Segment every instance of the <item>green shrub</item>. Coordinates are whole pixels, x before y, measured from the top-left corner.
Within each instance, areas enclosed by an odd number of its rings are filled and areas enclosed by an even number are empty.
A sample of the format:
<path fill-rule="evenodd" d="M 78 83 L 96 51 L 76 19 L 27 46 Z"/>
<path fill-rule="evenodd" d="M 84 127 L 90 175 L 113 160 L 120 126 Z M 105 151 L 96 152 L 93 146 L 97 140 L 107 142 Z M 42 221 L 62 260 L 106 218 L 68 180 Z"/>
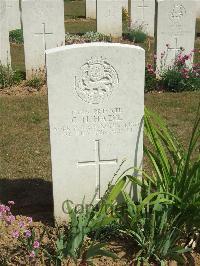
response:
<path fill-rule="evenodd" d="M 180 265 L 185 265 L 185 258 L 184 254 L 192 249 L 187 248 L 188 243 L 186 239 L 189 234 L 194 231 L 199 229 L 200 223 L 200 219 L 199 215 L 200 209 L 200 157 L 199 153 L 195 154 L 195 150 L 199 148 L 200 138 L 200 104 L 195 122 L 188 148 L 184 149 L 171 133 L 163 121 L 158 115 L 146 110 L 145 113 L 145 133 L 149 141 L 148 147 L 144 147 L 145 153 L 149 159 L 152 167 L 152 174 L 143 173 L 143 180 L 128 174 L 126 176 L 133 185 L 137 185 L 141 187 L 141 192 L 138 202 L 134 202 L 126 192 L 122 192 L 126 205 L 125 212 L 121 213 L 120 221 L 125 227 L 122 232 L 138 244 L 138 252 L 135 258 L 139 265 L 149 265 L 153 263 L 160 265 L 166 265 L 168 260 L 174 260 L 180 263 Z M 130 174 L 135 169 L 129 169 Z"/>
<path fill-rule="evenodd" d="M 200 90 L 200 63 L 194 64 L 190 63 L 191 58 L 194 56 L 195 50 L 188 54 L 183 54 L 184 49 L 182 49 L 176 56 L 174 63 L 171 65 L 166 64 L 168 52 L 162 53 L 160 60 L 160 68 L 155 71 L 153 65 L 147 63 L 146 72 L 146 85 L 145 90 L 146 92 L 154 90 L 159 90 L 173 92 L 191 91 L 195 91 Z"/>
<path fill-rule="evenodd" d="M 158 72 L 157 74 L 159 75 L 160 81 L 160 86 L 163 90 L 168 91 L 180 92 L 183 91 L 191 91 L 200 90 L 200 64 L 195 64 L 190 67 L 191 63 L 190 61 L 193 56 L 195 51 L 190 52 L 192 53 L 187 54 L 183 54 L 184 49 L 181 49 L 179 53 L 177 54 L 173 65 L 169 66 L 165 66 L 165 60 L 167 56 L 168 52 L 164 53 L 162 53 L 161 58 L 161 68 Z M 169 47 L 168 44 L 167 47 Z"/>
<path fill-rule="evenodd" d="M 17 29 L 9 32 L 9 36 L 10 42 L 19 44 L 23 44 L 24 40 L 23 39 L 23 30 L 19 29 Z"/>
<path fill-rule="evenodd" d="M 46 82 L 45 78 L 46 74 L 45 76 L 45 70 L 42 70 L 40 69 L 36 71 L 33 71 L 33 73 L 30 79 L 26 80 L 25 85 L 25 86 L 30 87 L 37 90 L 41 90 L 40 89 L 45 83 Z"/>
<path fill-rule="evenodd" d="M 21 72 L 17 70 L 13 70 L 9 64 L 5 65 L 5 66 L 0 63 L 0 89 L 9 88 L 14 85 L 19 84 L 23 79 L 23 77 L 22 72 Z"/>
<path fill-rule="evenodd" d="M 132 42 L 137 43 L 143 43 L 145 42 L 147 38 L 147 34 L 144 31 L 142 27 L 138 27 L 133 29 L 130 28 L 123 34 L 125 38 Z"/>
<path fill-rule="evenodd" d="M 45 83 L 44 79 L 43 78 L 38 76 L 35 76 L 25 82 L 25 86 L 30 87 L 34 89 L 39 90 Z"/>
<path fill-rule="evenodd" d="M 122 218 L 122 222 L 127 228 L 122 232 L 138 244 L 138 248 L 139 250 L 136 256 L 137 265 L 151 265 L 151 263 L 156 263 L 156 265 L 165 265 L 168 260 L 174 260 L 184 264 L 184 258 L 183 254 L 189 251 L 191 249 L 186 249 L 178 245 L 179 242 L 184 235 L 182 231 L 176 226 L 177 219 L 171 216 L 171 207 L 174 202 L 174 196 L 163 192 L 150 193 L 150 182 L 148 186 L 149 190 L 149 193 L 141 198 L 137 204 L 124 191 L 124 199 L 127 205 L 127 213 Z"/>
<path fill-rule="evenodd" d="M 158 82 L 155 71 L 154 70 L 152 65 L 150 64 L 149 63 L 145 69 L 145 92 L 148 92 L 156 90 L 158 86 Z"/>
<path fill-rule="evenodd" d="M 150 161 L 153 169 L 153 176 L 145 175 L 147 179 L 151 182 L 152 190 L 155 191 L 161 191 L 173 194 L 176 196 L 172 210 L 173 217 L 179 216 L 177 227 L 186 226 L 192 230 L 193 226 L 199 228 L 200 224 L 200 217 L 198 214 L 200 210 L 200 154 L 195 155 L 195 149 L 199 150 L 200 136 L 200 106 L 199 104 L 197 115 L 187 150 L 180 144 L 169 130 L 163 120 L 159 118 L 157 114 L 154 114 L 146 110 L 145 121 L 145 133 L 148 138 L 151 145 L 145 148 L 144 150 Z"/>

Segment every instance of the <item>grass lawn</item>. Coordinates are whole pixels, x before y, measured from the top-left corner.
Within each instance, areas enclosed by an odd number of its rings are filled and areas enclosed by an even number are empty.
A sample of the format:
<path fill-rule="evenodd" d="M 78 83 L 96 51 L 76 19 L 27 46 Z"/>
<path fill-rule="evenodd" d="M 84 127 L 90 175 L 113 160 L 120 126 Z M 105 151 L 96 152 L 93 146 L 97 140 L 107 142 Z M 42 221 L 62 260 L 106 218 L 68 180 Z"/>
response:
<path fill-rule="evenodd" d="M 79 1 L 81 0 L 77 1 L 72 1 L 69 0 L 65 1 L 65 19 L 74 18 L 85 18 L 86 11 L 85 8 L 85 0 Z"/>

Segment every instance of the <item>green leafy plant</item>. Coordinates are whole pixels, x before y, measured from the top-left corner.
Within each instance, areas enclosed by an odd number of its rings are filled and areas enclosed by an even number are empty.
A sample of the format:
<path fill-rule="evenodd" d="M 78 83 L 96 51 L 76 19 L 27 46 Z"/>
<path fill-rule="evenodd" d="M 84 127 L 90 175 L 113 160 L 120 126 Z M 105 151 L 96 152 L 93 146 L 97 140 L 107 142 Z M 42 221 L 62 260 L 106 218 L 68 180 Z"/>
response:
<path fill-rule="evenodd" d="M 21 29 L 15 29 L 17 30 L 13 30 L 9 32 L 9 36 L 10 42 L 18 44 L 22 44 L 24 43 L 23 34 L 23 30 Z"/>
<path fill-rule="evenodd" d="M 138 202 L 134 202 L 126 192 L 123 192 L 124 200 L 126 204 L 125 213 L 121 217 L 120 221 L 125 227 L 123 233 L 127 235 L 138 244 L 138 251 L 136 259 L 139 265 L 148 264 L 155 262 L 165 266 L 168 260 L 174 260 L 184 265 L 185 260 L 184 253 L 188 252 L 192 249 L 187 248 L 186 237 L 194 230 L 199 228 L 200 222 L 199 212 L 200 210 L 200 158 L 199 151 L 195 152 L 199 148 L 200 140 L 200 105 L 199 105 L 191 137 L 188 148 L 184 149 L 178 142 L 169 130 L 163 120 L 156 114 L 154 114 L 146 109 L 145 112 L 145 132 L 149 142 L 148 147 L 144 146 L 144 150 L 150 161 L 151 165 L 151 173 L 143 172 L 143 180 L 131 175 L 126 175 L 132 184 L 141 187 L 141 193 Z"/>
<path fill-rule="evenodd" d="M 65 202 L 69 216 L 70 221 L 69 224 L 68 229 L 65 233 L 61 232 L 56 242 L 56 246 L 54 254 L 50 254 L 46 249 L 45 253 L 49 258 L 52 261 L 57 265 L 61 265 L 61 264 L 64 259 L 68 260 L 69 264 L 71 260 L 80 265 L 93 265 L 91 260 L 95 257 L 106 256 L 116 259 L 118 257 L 111 252 L 110 252 L 105 249 L 106 245 L 105 243 L 98 243 L 96 240 L 101 232 L 101 229 L 107 225 L 111 224 L 115 219 L 114 215 L 113 217 L 112 207 L 115 203 L 122 189 L 126 183 L 126 177 L 122 178 L 113 186 L 110 185 L 106 193 L 103 198 L 98 204 L 94 206 L 90 203 L 88 206 L 83 203 L 81 206 L 81 210 L 77 212 L 75 208 L 72 207 L 70 201 Z M 93 242 L 88 236 L 92 233 L 94 237 Z"/>
<path fill-rule="evenodd" d="M 112 257 L 114 259 L 118 257 L 111 252 L 107 251 L 105 248 L 106 244 L 102 243 L 97 243 L 88 238 L 89 232 L 100 229 L 102 219 L 99 215 L 97 220 L 94 219 L 95 213 L 93 209 L 85 206 L 83 202 L 82 208 L 80 212 L 76 212 L 76 211 L 70 204 L 70 202 L 66 202 L 69 215 L 70 221 L 68 229 L 66 233 L 60 233 L 58 238 L 56 242 L 56 249 L 54 255 L 49 254 L 46 250 L 45 252 L 48 256 L 56 265 L 60 265 L 64 259 L 68 260 L 69 264 L 71 260 L 80 265 L 93 265 L 91 260 L 95 257 L 104 256 Z"/>
<path fill-rule="evenodd" d="M 30 79 L 26 80 L 25 85 L 25 86 L 30 87 L 37 90 L 41 90 L 40 89 L 45 83 L 45 70 L 39 69 L 40 70 L 33 71 L 33 73 Z"/>
<path fill-rule="evenodd" d="M 150 92 L 155 90 L 158 89 L 158 81 L 156 76 L 156 72 L 154 70 L 153 66 L 151 64 L 147 64 L 147 67 L 145 69 L 145 92 Z"/>
<path fill-rule="evenodd" d="M 14 85 L 18 84 L 23 80 L 23 76 L 21 72 L 17 70 L 13 70 L 10 64 L 4 65 L 3 66 L 0 62 L 0 89 L 9 88 Z"/>
<path fill-rule="evenodd" d="M 138 203 L 136 203 L 132 200 L 128 194 L 124 192 L 124 199 L 127 205 L 127 214 L 122 218 L 122 222 L 126 225 L 126 230 L 123 231 L 124 234 L 128 236 L 134 241 L 138 244 L 138 251 L 135 259 L 138 265 L 149 265 L 153 262 L 159 263 L 159 265 L 165 265 L 167 260 L 175 260 L 181 263 L 184 263 L 184 258 L 183 254 L 190 250 L 177 245 L 183 234 L 180 229 L 176 227 L 176 219 L 172 219 L 171 214 L 171 207 L 174 202 L 174 196 L 167 193 L 161 193 L 157 192 L 153 193 L 150 193 L 150 184 L 148 185 L 149 191 L 147 196 L 143 198 L 141 197 Z M 129 180 L 132 180 L 131 176 Z"/>
<path fill-rule="evenodd" d="M 189 229 L 195 226 L 199 227 L 200 223 L 200 218 L 198 214 L 200 210 L 200 156 L 198 151 L 200 140 L 200 105 L 197 111 L 197 115 L 189 144 L 186 150 L 176 139 L 170 131 L 163 120 L 156 115 L 146 109 L 145 122 L 145 132 L 152 146 L 150 147 L 145 147 L 145 152 L 151 163 L 153 170 L 153 175 L 151 176 L 144 173 L 145 177 L 150 181 L 154 190 L 159 191 L 163 191 L 174 194 L 175 196 L 181 200 L 175 202 L 173 206 L 174 215 L 179 215 L 179 223 L 188 226 Z M 197 148 L 197 154 L 194 152 Z"/>
<path fill-rule="evenodd" d="M 138 26 L 138 27 L 131 29 L 133 28 L 128 28 L 128 30 L 124 32 L 123 36 L 124 36 L 125 39 L 127 39 L 132 42 L 139 43 L 144 43 L 146 40 L 148 36 L 147 35 L 144 31 L 142 26 Z"/>

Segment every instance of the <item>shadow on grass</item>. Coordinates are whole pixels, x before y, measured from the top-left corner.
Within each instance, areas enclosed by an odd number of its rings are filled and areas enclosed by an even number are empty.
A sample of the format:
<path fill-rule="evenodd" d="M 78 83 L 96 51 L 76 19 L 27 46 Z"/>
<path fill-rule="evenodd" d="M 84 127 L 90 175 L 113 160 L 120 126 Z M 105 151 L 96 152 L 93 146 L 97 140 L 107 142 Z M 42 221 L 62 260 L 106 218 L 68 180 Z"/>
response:
<path fill-rule="evenodd" d="M 12 211 L 14 215 L 21 215 L 28 216 L 32 217 L 35 222 L 39 222 L 40 221 L 44 223 L 44 224 L 53 225 L 53 202 L 52 183 L 49 181 L 45 181 L 41 179 L 18 179 L 14 180 L 4 179 L 0 179 L 0 200 L 6 204 L 9 200 L 13 200 L 15 202 L 15 206 L 13 207 Z"/>

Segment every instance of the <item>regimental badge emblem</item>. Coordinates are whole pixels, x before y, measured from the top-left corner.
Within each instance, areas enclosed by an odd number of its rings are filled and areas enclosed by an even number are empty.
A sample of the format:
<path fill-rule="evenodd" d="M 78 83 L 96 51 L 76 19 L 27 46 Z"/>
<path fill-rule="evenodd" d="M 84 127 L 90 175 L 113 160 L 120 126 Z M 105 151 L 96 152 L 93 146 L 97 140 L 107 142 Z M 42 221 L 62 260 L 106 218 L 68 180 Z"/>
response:
<path fill-rule="evenodd" d="M 100 58 L 92 58 L 81 67 L 78 75 L 76 76 L 75 85 L 76 92 L 80 99 L 81 99 L 87 103 L 92 104 L 100 104 L 108 97 L 112 94 L 113 90 L 116 90 L 119 84 L 118 74 L 114 68 L 106 59 Z"/>
<path fill-rule="evenodd" d="M 186 11 L 185 7 L 181 4 L 176 4 L 172 9 L 172 10 L 169 15 L 170 15 L 170 20 L 175 23 L 177 24 L 181 23 L 182 18 L 183 18 L 186 13 Z"/>

